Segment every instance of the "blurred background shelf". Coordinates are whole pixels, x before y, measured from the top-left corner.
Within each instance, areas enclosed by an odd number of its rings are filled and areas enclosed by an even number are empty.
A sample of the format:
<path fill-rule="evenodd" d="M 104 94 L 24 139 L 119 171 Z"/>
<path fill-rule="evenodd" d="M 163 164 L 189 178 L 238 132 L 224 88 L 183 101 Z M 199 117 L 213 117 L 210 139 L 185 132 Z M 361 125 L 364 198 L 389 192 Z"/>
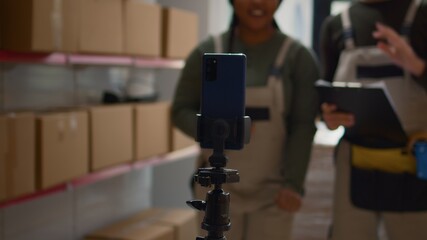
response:
<path fill-rule="evenodd" d="M 152 58 L 148 58 L 132 56 L 110 55 L 101 55 L 79 54 L 57 53 L 27 53 L 8 51 L 0 50 L 0 63 L 27 63 L 38 64 L 61 65 L 92 65 L 115 66 L 129 66 L 145 68 L 154 68 L 177 69 L 181 69 L 184 65 L 184 61 L 179 59 Z"/>
<path fill-rule="evenodd" d="M 66 63 L 66 55 L 62 53 L 48 53 L 50 54 L 42 53 L 25 53 L 8 51 L 0 50 L 0 62 L 3 63 L 36 63 L 43 64 L 62 65 Z"/>

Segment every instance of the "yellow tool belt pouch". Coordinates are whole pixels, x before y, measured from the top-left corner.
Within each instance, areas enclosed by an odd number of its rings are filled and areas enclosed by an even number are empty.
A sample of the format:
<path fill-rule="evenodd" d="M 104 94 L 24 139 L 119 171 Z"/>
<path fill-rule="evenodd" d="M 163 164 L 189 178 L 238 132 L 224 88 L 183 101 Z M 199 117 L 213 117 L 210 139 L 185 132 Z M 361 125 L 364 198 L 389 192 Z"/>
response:
<path fill-rule="evenodd" d="M 402 148 L 379 149 L 362 147 L 362 146 L 352 144 L 350 153 L 351 161 L 350 197 L 353 205 L 359 208 L 377 211 L 402 212 L 415 212 L 427 210 L 427 181 L 419 180 L 415 174 L 416 170 L 416 162 L 411 153 L 404 153 Z"/>
<path fill-rule="evenodd" d="M 406 173 L 415 174 L 416 170 L 416 163 L 415 159 L 412 154 L 404 152 L 402 148 L 379 149 L 363 147 L 358 145 L 353 144 L 351 149 L 352 159 L 352 165 L 360 169 L 369 170 L 377 170 L 389 173 Z"/>

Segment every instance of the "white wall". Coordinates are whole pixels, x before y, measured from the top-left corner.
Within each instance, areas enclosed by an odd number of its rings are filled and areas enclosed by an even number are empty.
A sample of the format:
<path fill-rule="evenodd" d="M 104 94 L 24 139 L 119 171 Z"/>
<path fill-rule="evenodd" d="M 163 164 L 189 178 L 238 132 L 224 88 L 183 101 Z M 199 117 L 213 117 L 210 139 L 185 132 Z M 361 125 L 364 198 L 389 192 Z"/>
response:
<path fill-rule="evenodd" d="M 313 11 L 313 0 L 284 0 L 276 13 L 275 17 L 278 24 L 282 31 L 297 39 L 303 43 L 306 47 L 311 47 L 312 43 Z"/>
<path fill-rule="evenodd" d="M 345 2 L 333 1 L 331 5 L 331 15 L 336 15 L 342 12 L 342 11 L 350 6 L 351 2 Z"/>
<path fill-rule="evenodd" d="M 228 1 L 229 0 L 208 0 L 208 33 L 214 35 L 216 35 L 227 30 L 229 26 L 231 19 L 232 9 Z"/>

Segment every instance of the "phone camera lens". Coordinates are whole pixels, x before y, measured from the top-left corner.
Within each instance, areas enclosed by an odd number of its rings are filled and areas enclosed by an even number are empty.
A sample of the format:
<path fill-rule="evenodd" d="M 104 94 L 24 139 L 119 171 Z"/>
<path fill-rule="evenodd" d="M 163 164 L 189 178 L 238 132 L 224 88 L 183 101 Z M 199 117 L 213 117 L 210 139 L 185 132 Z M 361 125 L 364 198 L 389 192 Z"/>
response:
<path fill-rule="evenodd" d="M 206 72 L 207 80 L 210 81 L 215 81 L 217 77 L 217 60 L 214 58 L 208 58 L 206 64 Z"/>

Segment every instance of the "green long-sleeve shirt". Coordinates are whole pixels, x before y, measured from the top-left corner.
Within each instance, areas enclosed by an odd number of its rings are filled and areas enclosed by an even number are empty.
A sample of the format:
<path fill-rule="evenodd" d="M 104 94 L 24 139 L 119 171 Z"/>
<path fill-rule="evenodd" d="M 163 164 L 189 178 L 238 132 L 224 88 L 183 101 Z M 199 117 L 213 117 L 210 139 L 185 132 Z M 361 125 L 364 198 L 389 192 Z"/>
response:
<path fill-rule="evenodd" d="M 314 121 L 317 111 L 317 97 L 313 82 L 318 79 L 319 75 L 317 63 L 310 51 L 296 41 L 289 49 L 285 62 L 281 70 L 281 74 L 284 82 L 285 104 L 285 119 L 287 134 L 283 152 L 284 186 L 292 188 L 298 192 L 302 192 L 303 186 L 311 151 L 311 146 L 315 129 Z M 181 74 L 175 94 L 172 110 L 172 119 L 175 125 L 189 135 L 195 137 L 196 133 L 196 115 L 199 111 L 201 82 L 201 62 L 203 53 L 215 52 L 213 39 L 209 38 L 192 51 Z M 279 49 L 287 36 L 278 31 L 272 38 L 265 42 L 254 46 L 248 46 L 236 38 L 233 47 L 233 52 L 244 53 L 247 58 L 247 77 L 246 82 L 247 86 L 266 86 L 268 76 Z M 228 49 L 227 41 L 231 33 L 227 32 L 221 35 L 224 49 Z"/>

